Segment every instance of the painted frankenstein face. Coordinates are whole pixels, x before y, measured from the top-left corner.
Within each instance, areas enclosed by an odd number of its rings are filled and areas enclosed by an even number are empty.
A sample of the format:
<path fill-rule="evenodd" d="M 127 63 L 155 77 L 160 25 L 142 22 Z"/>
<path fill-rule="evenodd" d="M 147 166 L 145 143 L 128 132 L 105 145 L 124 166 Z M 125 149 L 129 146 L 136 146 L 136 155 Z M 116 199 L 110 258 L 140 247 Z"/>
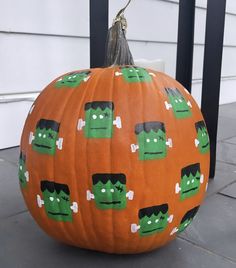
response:
<path fill-rule="evenodd" d="M 113 109 L 114 111 L 114 106 L 112 102 L 104 101 L 98 101 L 94 102 L 86 103 L 85 108 L 85 126 L 84 130 L 85 132 L 85 136 L 88 138 L 111 138 L 113 134 L 113 124 L 114 116 Z"/>
<path fill-rule="evenodd" d="M 181 173 L 180 194 L 180 199 L 183 200 L 187 198 L 191 197 L 198 193 L 200 189 L 200 181 L 201 177 L 200 164 L 198 163 L 196 164 L 190 165 L 182 169 Z"/>
<path fill-rule="evenodd" d="M 204 154 L 208 152 L 209 152 L 210 148 L 209 138 L 206 126 L 204 122 L 205 121 L 200 121 L 196 123 L 195 126 L 197 133 L 197 140 L 198 145 L 197 145 L 200 152 L 200 153 Z"/>
<path fill-rule="evenodd" d="M 61 184 L 50 181 L 41 181 L 41 189 L 43 196 L 44 204 L 47 215 L 50 218 L 57 221 L 72 221 L 72 214 L 70 198 L 70 192 L 68 186 L 64 184 Z"/>
<path fill-rule="evenodd" d="M 162 204 L 164 205 L 150 207 L 144 208 L 139 210 L 139 226 L 140 224 L 139 232 L 140 236 L 147 236 L 164 231 L 168 224 L 168 205 L 166 204 Z"/>
<path fill-rule="evenodd" d="M 167 154 L 166 141 L 166 136 L 165 127 L 163 123 L 159 122 L 145 122 L 147 123 L 137 124 L 135 128 L 135 132 L 137 136 L 139 149 L 139 159 L 141 160 L 145 160 L 160 159 L 165 158 Z"/>
<path fill-rule="evenodd" d="M 18 175 L 21 187 L 24 188 L 27 186 L 27 182 L 28 178 L 27 178 L 26 161 L 26 157 L 21 151 L 20 155 L 19 160 Z"/>
<path fill-rule="evenodd" d="M 88 77 L 91 72 L 89 71 L 85 71 L 81 72 L 74 72 L 64 76 L 65 77 L 60 78 L 56 83 L 56 87 L 58 88 L 65 87 L 75 87 L 79 86 L 82 82 L 87 81 Z"/>
<path fill-rule="evenodd" d="M 121 71 L 125 80 L 130 83 L 135 82 L 151 82 L 152 80 L 151 76 L 150 75 L 146 69 L 138 67 L 132 66 L 128 66 L 126 67 L 121 67 Z"/>
<path fill-rule="evenodd" d="M 35 136 L 32 142 L 33 147 L 33 151 L 34 150 L 40 153 L 45 154 L 53 155 L 55 154 L 56 146 L 56 142 L 58 138 L 58 133 L 60 124 L 52 120 L 41 119 L 37 124 L 36 129 L 34 136 Z"/>
<path fill-rule="evenodd" d="M 189 226 L 196 214 L 199 208 L 199 207 L 200 206 L 196 207 L 190 210 L 186 213 L 182 219 L 180 224 L 178 228 L 178 233 L 182 232 L 183 231 Z"/>
<path fill-rule="evenodd" d="M 170 104 L 171 104 L 174 114 L 176 118 L 186 118 L 191 116 L 192 114 L 187 102 L 184 97 L 177 88 L 166 88 L 165 90 L 168 96 Z"/>
<path fill-rule="evenodd" d="M 124 174 L 95 174 L 92 176 L 93 184 L 92 190 L 93 192 L 95 201 L 97 208 L 104 210 L 107 209 L 117 209 L 117 210 L 125 208 L 127 203 L 126 196 L 127 193 L 126 188 L 126 178 Z"/>

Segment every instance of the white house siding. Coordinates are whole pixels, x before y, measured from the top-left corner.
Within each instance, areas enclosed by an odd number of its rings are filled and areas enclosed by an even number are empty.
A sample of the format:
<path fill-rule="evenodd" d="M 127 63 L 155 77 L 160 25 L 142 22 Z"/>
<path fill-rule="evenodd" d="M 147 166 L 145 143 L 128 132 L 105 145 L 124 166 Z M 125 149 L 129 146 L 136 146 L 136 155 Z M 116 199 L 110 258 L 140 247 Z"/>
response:
<path fill-rule="evenodd" d="M 1 101 L 5 94 L 26 92 L 39 92 L 53 79 L 59 75 L 71 70 L 89 67 L 89 0 L 20 0 L 0 0 L 1 8 L 0 34 L 0 123 L 1 127 L 0 136 L 0 148 L 12 147 L 19 144 L 21 130 L 31 102 L 1 103 Z M 175 76 L 177 28 L 178 24 L 178 0 L 133 0 L 127 10 L 126 15 L 128 22 L 128 31 L 127 35 L 134 57 L 151 59 L 160 58 L 165 61 L 166 71 L 170 76 Z M 227 0 L 227 7 L 224 50 L 223 59 L 220 103 L 236 102 L 236 0 Z M 205 31 L 206 7 L 207 0 L 197 0 L 195 32 L 194 62 L 193 69 L 193 95 L 200 104 Z M 109 17 L 110 25 L 118 10 L 126 4 L 127 0 L 110 0 L 110 12 Z"/>

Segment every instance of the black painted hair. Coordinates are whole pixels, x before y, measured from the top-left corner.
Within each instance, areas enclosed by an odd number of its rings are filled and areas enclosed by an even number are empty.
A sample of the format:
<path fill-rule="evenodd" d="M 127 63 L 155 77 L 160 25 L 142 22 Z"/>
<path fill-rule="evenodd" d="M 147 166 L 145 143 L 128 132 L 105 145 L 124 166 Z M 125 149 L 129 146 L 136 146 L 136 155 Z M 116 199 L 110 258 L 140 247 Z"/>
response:
<path fill-rule="evenodd" d="M 131 65 L 132 66 L 128 65 L 127 66 L 123 66 L 119 68 L 122 69 L 127 69 L 131 68 L 136 69 L 140 69 L 147 70 L 145 68 Z"/>
<path fill-rule="evenodd" d="M 92 180 L 94 185 L 98 183 L 100 181 L 104 184 L 105 184 L 110 180 L 112 184 L 114 184 L 118 181 L 123 184 L 126 184 L 126 178 L 125 174 L 119 173 L 121 174 L 100 173 L 96 173 L 98 174 L 93 174 L 92 176 Z"/>
<path fill-rule="evenodd" d="M 26 154 L 24 154 L 21 150 L 20 154 L 19 159 L 24 161 L 25 163 L 26 159 Z"/>
<path fill-rule="evenodd" d="M 140 219 L 146 216 L 149 217 L 153 214 L 157 216 L 161 211 L 164 215 L 165 214 L 168 212 L 168 204 L 163 204 L 161 205 L 155 206 L 143 208 L 139 210 L 139 219 Z"/>
<path fill-rule="evenodd" d="M 179 97 L 183 97 L 183 96 L 180 91 L 176 88 L 165 88 L 165 90 L 168 96 L 171 95 L 175 97 L 178 96 Z"/>
<path fill-rule="evenodd" d="M 103 109 L 101 110 L 105 110 L 107 108 L 111 109 L 113 112 L 114 108 L 114 103 L 110 101 L 95 101 L 91 102 L 85 104 L 85 109 L 86 111 L 90 109 L 91 108 L 95 110 L 98 108 Z"/>
<path fill-rule="evenodd" d="M 86 71 L 81 71 L 69 73 L 67 76 L 70 76 L 80 74 L 84 74 L 88 75 L 92 72 L 89 70 L 84 70 Z"/>
<path fill-rule="evenodd" d="M 184 216 L 181 221 L 181 224 L 187 220 L 192 219 L 194 218 L 200 206 L 196 206 L 198 207 L 195 207 L 187 212 Z"/>
<path fill-rule="evenodd" d="M 164 132 L 166 132 L 164 123 L 156 121 L 152 121 L 154 122 L 146 122 L 138 124 L 136 124 L 135 129 L 135 134 L 137 134 L 137 135 L 143 131 L 147 132 L 147 133 L 151 131 L 152 130 L 156 132 L 160 129 Z"/>
<path fill-rule="evenodd" d="M 195 126 L 197 133 L 199 129 L 203 129 L 206 128 L 205 122 L 203 121 L 199 121 L 195 123 Z"/>
<path fill-rule="evenodd" d="M 191 172 L 192 175 L 196 175 L 197 171 L 200 172 L 200 165 L 199 163 L 195 163 L 197 164 L 193 164 L 185 167 L 183 169 L 182 167 L 181 174 L 181 179 L 185 174 L 188 178 L 189 177 Z"/>
<path fill-rule="evenodd" d="M 37 124 L 36 127 L 37 128 L 44 129 L 45 127 L 48 131 L 48 129 L 52 129 L 52 130 L 57 132 L 59 131 L 60 123 L 57 122 L 53 120 L 41 119 L 40 119 Z"/>
<path fill-rule="evenodd" d="M 51 193 L 54 193 L 52 192 L 56 191 L 58 195 L 60 192 L 61 191 L 62 191 L 68 195 L 70 194 L 70 192 L 69 188 L 66 184 L 62 184 L 54 182 L 55 181 L 51 181 L 43 180 L 45 181 L 41 181 L 41 190 L 43 193 L 46 189 L 47 190 Z"/>

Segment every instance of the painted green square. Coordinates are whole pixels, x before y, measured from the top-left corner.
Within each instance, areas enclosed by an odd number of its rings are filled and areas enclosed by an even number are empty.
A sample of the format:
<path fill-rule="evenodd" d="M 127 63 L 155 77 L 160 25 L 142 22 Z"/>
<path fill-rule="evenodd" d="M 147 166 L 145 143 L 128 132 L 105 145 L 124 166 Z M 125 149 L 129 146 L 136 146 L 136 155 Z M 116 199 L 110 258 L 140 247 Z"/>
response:
<path fill-rule="evenodd" d="M 41 119 L 37 124 L 36 129 L 34 134 L 34 138 L 32 142 L 32 146 L 33 150 L 38 152 L 39 153 L 43 154 L 54 155 L 56 150 L 56 143 L 58 139 L 58 135 L 59 127 L 60 124 L 52 120 Z"/>
<path fill-rule="evenodd" d="M 145 82 L 151 82 L 152 80 L 151 76 L 150 75 L 146 69 L 139 67 L 131 66 L 127 66 L 125 67 L 121 67 L 121 71 L 125 80 L 126 81 L 130 83 Z"/>
<path fill-rule="evenodd" d="M 55 85 L 57 88 L 66 87 L 75 87 L 79 86 L 82 82 L 86 81 L 86 80 L 91 72 L 89 71 L 84 71 L 80 72 L 74 72 L 64 76 L 57 81 Z"/>
<path fill-rule="evenodd" d="M 165 89 L 174 113 L 175 117 L 181 119 L 179 118 L 184 118 L 191 117 L 192 115 L 192 113 L 188 104 L 186 100 L 179 90 L 175 88 L 167 88 Z"/>
<path fill-rule="evenodd" d="M 71 205 L 70 198 L 70 194 L 68 186 L 64 184 L 61 184 L 49 181 L 42 181 L 41 184 L 41 188 L 43 196 L 44 206 L 48 217 L 54 220 L 59 221 L 64 221 L 64 222 L 68 221 L 72 222 L 72 211 L 70 207 Z"/>
<path fill-rule="evenodd" d="M 208 153 L 210 150 L 210 143 L 208 134 L 206 126 L 204 121 L 197 121 L 199 122 L 195 123 L 195 127 L 197 132 L 198 148 L 200 153 L 203 154 Z"/>

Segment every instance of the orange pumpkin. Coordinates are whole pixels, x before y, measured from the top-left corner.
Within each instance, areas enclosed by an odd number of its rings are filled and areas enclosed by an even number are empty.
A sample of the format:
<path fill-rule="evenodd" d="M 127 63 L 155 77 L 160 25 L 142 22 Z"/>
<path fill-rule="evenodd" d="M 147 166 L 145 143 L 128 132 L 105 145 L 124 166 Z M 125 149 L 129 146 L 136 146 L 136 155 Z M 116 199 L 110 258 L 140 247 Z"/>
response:
<path fill-rule="evenodd" d="M 84 248 L 113 253 L 138 253 L 151 250 L 161 246 L 172 240 L 191 223 L 204 197 L 207 186 L 209 169 L 209 140 L 205 124 L 201 112 L 192 97 L 183 86 L 166 74 L 133 66 L 114 67 L 93 69 L 73 72 L 59 77 L 46 87 L 34 103 L 30 111 L 22 134 L 19 173 L 20 184 L 27 207 L 40 227 L 52 237 L 69 244 Z"/>

